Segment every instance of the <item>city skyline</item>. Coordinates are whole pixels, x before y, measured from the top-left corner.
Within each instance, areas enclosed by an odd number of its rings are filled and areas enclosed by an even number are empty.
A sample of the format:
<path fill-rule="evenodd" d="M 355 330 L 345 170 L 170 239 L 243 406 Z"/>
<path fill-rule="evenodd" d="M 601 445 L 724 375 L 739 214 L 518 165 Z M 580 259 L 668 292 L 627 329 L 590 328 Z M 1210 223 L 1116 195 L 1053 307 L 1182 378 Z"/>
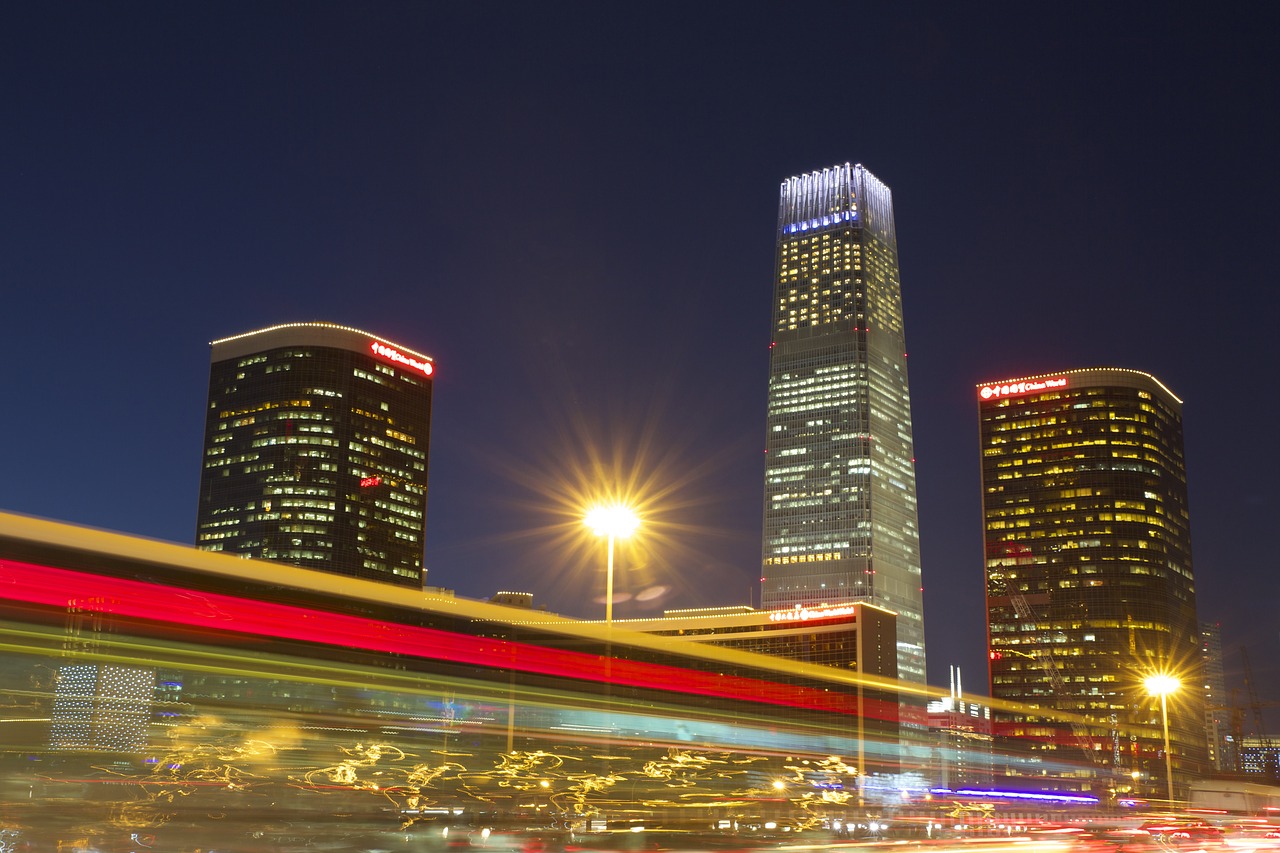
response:
<path fill-rule="evenodd" d="M 412 342 L 437 358 L 426 560 L 430 581 L 478 598 L 516 586 L 557 611 L 599 618 L 603 543 L 569 539 L 582 525 L 569 506 L 591 484 L 614 478 L 651 491 L 646 527 L 619 550 L 620 616 L 758 597 L 771 254 L 778 179 L 830 163 L 860 161 L 892 186 L 903 269 L 930 682 L 943 685 L 952 662 L 977 686 L 985 673 L 975 382 L 1107 364 L 1156 374 L 1183 397 L 1200 619 L 1221 622 L 1228 684 L 1240 684 L 1239 648 L 1248 647 L 1260 690 L 1280 694 L 1275 572 L 1264 536 L 1275 513 L 1269 425 L 1279 417 L 1265 382 L 1277 218 L 1270 149 L 1277 122 L 1267 40 L 1280 12 L 1259 8 L 1203 20 L 1084 4 L 1065 9 L 829 9 L 831 26 L 859 33 L 857 102 L 841 101 L 816 55 L 811 77 L 781 48 L 777 16 L 746 8 L 729 20 L 711 10 L 636 11 L 320 4 L 309 6 L 7 8 L 1 15 L 14 43 L 0 61 L 15 93 L 6 106 L 4 227 L 6 418 L 0 432 L 0 509 L 188 543 L 199 473 L 209 340 L 278 322 L 326 319 Z"/>

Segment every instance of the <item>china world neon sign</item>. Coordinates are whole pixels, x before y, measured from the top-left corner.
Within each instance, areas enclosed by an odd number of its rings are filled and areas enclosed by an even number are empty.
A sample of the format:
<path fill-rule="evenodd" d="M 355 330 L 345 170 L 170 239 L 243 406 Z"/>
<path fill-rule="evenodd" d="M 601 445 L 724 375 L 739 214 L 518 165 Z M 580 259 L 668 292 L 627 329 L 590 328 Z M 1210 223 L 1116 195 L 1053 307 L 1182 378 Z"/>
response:
<path fill-rule="evenodd" d="M 783 610 L 771 612 L 769 616 L 770 621 L 802 622 L 812 620 L 855 615 L 857 608 L 853 605 L 816 609 L 809 609 L 798 606 L 790 610 Z"/>
<path fill-rule="evenodd" d="M 997 385 L 984 385 L 979 392 L 980 398 L 984 400 L 1067 387 L 1067 377 L 1056 377 L 1041 380 L 1029 380 Z"/>
<path fill-rule="evenodd" d="M 394 348 L 378 341 L 372 341 L 370 345 L 371 351 L 378 356 L 421 372 L 426 376 L 432 376 L 434 369 L 433 364 L 426 362 L 405 354 Z"/>

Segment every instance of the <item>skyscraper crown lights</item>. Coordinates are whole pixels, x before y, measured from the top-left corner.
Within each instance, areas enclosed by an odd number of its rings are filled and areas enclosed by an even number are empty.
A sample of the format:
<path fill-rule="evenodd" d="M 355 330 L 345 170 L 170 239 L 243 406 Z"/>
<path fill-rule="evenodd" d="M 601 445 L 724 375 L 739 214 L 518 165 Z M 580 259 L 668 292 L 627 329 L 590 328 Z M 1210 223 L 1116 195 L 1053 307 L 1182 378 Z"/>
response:
<path fill-rule="evenodd" d="M 860 164 L 845 163 L 788 179 L 782 182 L 780 196 L 779 233 L 789 234 L 858 221 L 879 231 L 886 240 L 896 241 L 892 212 L 891 192 L 888 187 Z M 861 181 L 865 196 L 859 200 L 856 192 Z"/>

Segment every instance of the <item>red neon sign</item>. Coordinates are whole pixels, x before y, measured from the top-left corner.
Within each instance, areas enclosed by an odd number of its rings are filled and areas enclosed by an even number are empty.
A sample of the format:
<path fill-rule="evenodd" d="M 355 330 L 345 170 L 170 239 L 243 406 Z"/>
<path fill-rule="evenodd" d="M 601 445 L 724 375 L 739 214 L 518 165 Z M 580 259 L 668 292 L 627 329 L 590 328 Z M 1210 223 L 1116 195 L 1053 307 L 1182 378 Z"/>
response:
<path fill-rule="evenodd" d="M 380 476 L 372 476 L 370 477 L 365 477 L 361 479 L 359 484 L 361 488 L 366 488 L 378 486 L 383 482 Z"/>
<path fill-rule="evenodd" d="M 1009 396 L 1020 395 L 1040 391 L 1066 387 L 1068 379 L 1064 376 L 1035 380 L 1025 380 L 1016 382 L 983 386 L 979 391 L 980 398 L 984 400 Z"/>
<path fill-rule="evenodd" d="M 432 376 L 434 369 L 433 364 L 405 354 L 394 348 L 378 341 L 371 341 L 370 348 L 373 353 L 395 363 L 401 364 L 418 371 L 427 376 Z"/>
<path fill-rule="evenodd" d="M 769 616 L 770 620 L 776 622 L 782 621 L 787 622 L 805 621 L 855 615 L 857 611 L 855 605 L 849 605 L 834 607 L 824 607 L 812 609 L 802 607 L 798 605 L 792 610 L 782 610 L 771 612 Z"/>

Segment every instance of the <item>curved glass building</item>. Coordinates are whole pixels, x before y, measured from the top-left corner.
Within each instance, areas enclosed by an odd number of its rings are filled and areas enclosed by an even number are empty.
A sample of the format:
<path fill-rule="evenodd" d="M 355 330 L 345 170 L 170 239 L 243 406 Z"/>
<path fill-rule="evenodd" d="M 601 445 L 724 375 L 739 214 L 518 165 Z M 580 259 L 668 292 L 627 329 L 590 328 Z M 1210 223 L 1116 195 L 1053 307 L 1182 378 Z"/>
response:
<path fill-rule="evenodd" d="M 366 332 L 325 322 L 284 324 L 213 341 L 197 529 L 197 547 L 421 588 L 425 577 L 423 559 L 433 363 L 430 357 Z"/>
<path fill-rule="evenodd" d="M 1198 625 L 1196 615 L 1180 399 L 1155 377 L 1135 370 L 1095 367 L 978 385 L 981 445 L 986 590 L 991 697 L 1021 702 L 1052 713 L 1000 714 L 996 733 L 1021 739 L 1034 750 L 1086 760 L 1081 774 L 1135 780 L 1140 793 L 1163 797 L 1166 789 L 1161 701 L 1143 686 L 1148 675 L 1172 673 L 1184 687 L 1167 698 L 1173 773 L 1180 789 L 1187 776 L 1201 773 L 1206 759 Z M 1050 718 L 1063 713 L 1076 716 L 1073 726 Z"/>

